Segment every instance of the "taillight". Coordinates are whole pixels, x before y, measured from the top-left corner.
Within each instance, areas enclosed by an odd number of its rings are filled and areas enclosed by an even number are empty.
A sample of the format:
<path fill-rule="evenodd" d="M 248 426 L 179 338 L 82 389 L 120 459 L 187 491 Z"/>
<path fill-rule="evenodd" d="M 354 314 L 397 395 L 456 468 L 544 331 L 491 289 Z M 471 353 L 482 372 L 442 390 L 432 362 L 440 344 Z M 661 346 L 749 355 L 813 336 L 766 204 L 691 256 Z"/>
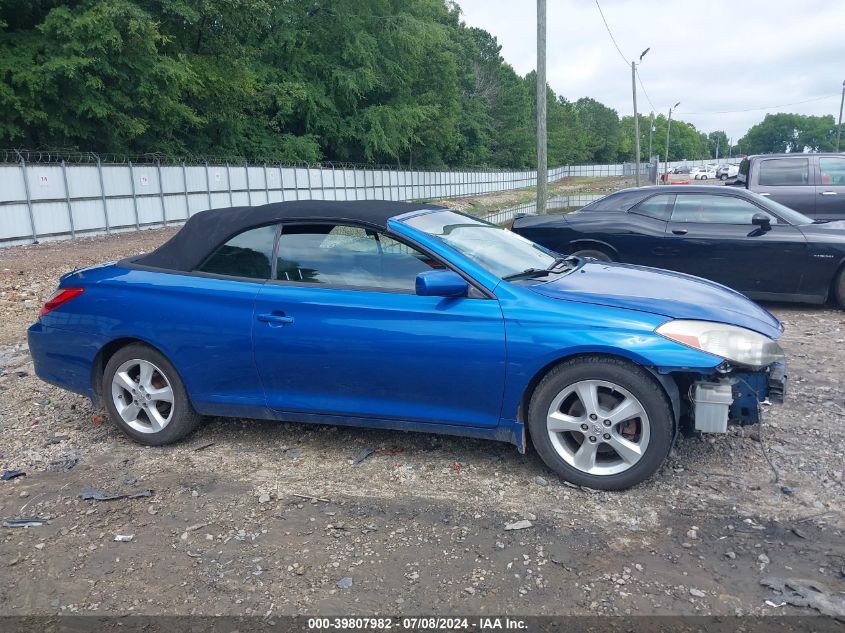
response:
<path fill-rule="evenodd" d="M 39 313 L 39 318 L 51 312 L 84 292 L 84 288 L 76 287 L 70 287 L 66 288 L 60 288 L 56 290 L 46 302 Z"/>

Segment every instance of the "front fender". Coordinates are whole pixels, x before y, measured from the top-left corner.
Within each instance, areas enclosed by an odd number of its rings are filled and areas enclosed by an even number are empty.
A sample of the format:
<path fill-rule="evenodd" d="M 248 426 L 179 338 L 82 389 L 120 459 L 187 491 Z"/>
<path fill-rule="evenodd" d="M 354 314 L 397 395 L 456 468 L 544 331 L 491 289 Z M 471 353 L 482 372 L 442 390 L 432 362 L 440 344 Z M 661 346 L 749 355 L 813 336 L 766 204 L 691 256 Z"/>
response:
<path fill-rule="evenodd" d="M 505 319 L 508 360 L 502 415 L 503 419 L 514 419 L 523 396 L 536 376 L 546 368 L 575 355 L 601 354 L 623 358 L 662 374 L 674 371 L 708 375 L 722 362 L 722 358 L 681 345 L 655 333 L 655 329 L 666 321 L 667 317 L 644 312 L 548 298 L 510 284 L 506 288 L 503 283 L 497 290 Z"/>

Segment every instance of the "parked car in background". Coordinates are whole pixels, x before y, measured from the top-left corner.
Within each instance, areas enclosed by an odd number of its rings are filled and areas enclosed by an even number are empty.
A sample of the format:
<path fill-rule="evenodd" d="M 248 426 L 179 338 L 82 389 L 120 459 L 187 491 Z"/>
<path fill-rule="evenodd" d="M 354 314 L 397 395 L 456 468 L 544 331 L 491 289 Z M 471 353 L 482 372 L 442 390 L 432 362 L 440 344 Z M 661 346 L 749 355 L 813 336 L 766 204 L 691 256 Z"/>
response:
<path fill-rule="evenodd" d="M 179 440 L 196 428 L 202 414 L 444 433 L 511 442 L 524 452 L 529 438 L 546 464 L 569 482 L 601 489 L 625 489 L 652 475 L 666 459 L 680 424 L 690 424 L 700 431 L 725 433 L 729 418 L 746 424 L 758 421 L 760 401 L 782 399 L 786 369 L 778 342 L 784 328 L 771 314 L 737 293 L 707 281 L 663 271 L 558 256 L 508 230 L 461 213 L 427 203 L 303 201 L 207 211 L 193 215 L 172 239 L 152 253 L 67 273 L 27 334 L 38 377 L 103 404 L 117 427 L 140 444 L 161 445 Z"/>
<path fill-rule="evenodd" d="M 677 167 L 670 171 L 670 173 L 677 174 L 688 174 L 691 172 L 691 168 L 687 166 L 679 166 L 681 167 Z"/>
<path fill-rule="evenodd" d="M 754 299 L 823 303 L 831 299 L 845 309 L 845 222 L 814 223 L 811 219 L 770 199 L 742 189 L 691 185 L 683 188 L 647 187 L 619 191 L 592 203 L 577 212 L 564 215 L 529 216 L 514 221 L 513 231 L 558 253 L 659 267 L 707 278 L 735 289 Z"/>
<path fill-rule="evenodd" d="M 716 179 L 716 170 L 711 166 L 701 166 L 693 169 L 690 173 L 693 179 L 698 180 Z"/>
<path fill-rule="evenodd" d="M 791 154 L 752 155 L 747 157 L 740 163 L 736 178 L 728 183 L 763 195 L 804 214 L 810 218 L 822 220 L 836 220 L 845 219 L 845 153 Z"/>
<path fill-rule="evenodd" d="M 739 166 L 735 164 L 725 164 L 719 166 L 716 170 L 716 177 L 721 180 L 724 181 L 737 176 L 739 170 Z"/>

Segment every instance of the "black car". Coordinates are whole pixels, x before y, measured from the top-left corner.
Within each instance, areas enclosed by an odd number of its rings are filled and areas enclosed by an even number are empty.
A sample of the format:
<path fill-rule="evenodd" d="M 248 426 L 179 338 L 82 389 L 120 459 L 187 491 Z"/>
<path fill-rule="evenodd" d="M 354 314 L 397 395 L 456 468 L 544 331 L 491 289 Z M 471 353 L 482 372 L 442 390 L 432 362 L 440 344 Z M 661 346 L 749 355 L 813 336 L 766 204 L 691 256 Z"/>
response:
<path fill-rule="evenodd" d="M 792 153 L 784 154 L 752 155 L 742 160 L 736 177 L 727 183 L 748 189 L 781 203 L 814 219 L 825 220 L 845 219 L 845 153 L 829 153 L 803 154 Z"/>
<path fill-rule="evenodd" d="M 567 215 L 524 216 L 513 221 L 513 231 L 558 253 L 658 267 L 707 278 L 735 289 L 754 299 L 823 303 L 831 298 L 845 308 L 845 222 L 815 221 L 772 200 L 738 187 L 682 186 L 655 186 L 623 190 L 609 195 Z"/>

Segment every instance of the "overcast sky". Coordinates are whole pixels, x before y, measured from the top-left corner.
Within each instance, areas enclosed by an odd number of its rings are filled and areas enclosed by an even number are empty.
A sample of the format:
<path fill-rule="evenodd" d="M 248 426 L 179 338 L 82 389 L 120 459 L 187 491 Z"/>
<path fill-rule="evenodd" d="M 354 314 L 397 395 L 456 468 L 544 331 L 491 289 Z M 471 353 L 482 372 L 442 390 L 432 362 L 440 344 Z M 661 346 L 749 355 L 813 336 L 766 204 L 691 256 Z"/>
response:
<path fill-rule="evenodd" d="M 651 47 L 638 70 L 654 109 L 665 114 L 670 106 L 680 100 L 677 116 L 694 124 L 701 131 L 725 130 L 734 143 L 768 112 L 790 112 L 838 117 L 841 89 L 845 74 L 845 0 L 669 0 L 599 0 L 605 17 L 628 64 L 620 56 L 606 30 L 594 0 L 547 0 L 547 80 L 554 91 L 573 101 L 588 95 L 617 110 L 620 116 L 632 114 L 630 60 Z M 536 67 L 536 3 L 532 0 L 458 0 L 467 24 L 483 28 L 498 38 L 504 59 L 522 76 Z M 648 115 L 652 107 L 638 83 L 638 110 Z M 736 110 L 793 104 L 741 112 Z"/>

